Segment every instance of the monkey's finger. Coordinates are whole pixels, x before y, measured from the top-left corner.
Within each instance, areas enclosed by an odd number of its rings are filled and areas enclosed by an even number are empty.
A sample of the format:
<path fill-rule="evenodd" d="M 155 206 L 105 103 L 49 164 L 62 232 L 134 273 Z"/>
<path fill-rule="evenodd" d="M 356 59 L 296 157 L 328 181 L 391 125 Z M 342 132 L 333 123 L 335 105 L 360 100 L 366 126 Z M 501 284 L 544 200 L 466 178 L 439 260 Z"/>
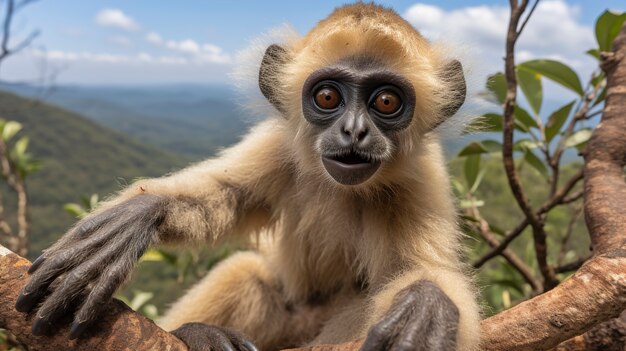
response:
<path fill-rule="evenodd" d="M 34 261 L 28 271 L 29 274 L 33 274 L 50 258 L 56 255 L 61 255 L 64 257 L 68 257 L 74 260 L 77 260 L 85 255 L 81 255 L 81 253 L 89 252 L 92 247 L 100 246 L 110 239 L 110 235 L 105 235 L 104 233 L 100 235 L 94 235 L 84 240 L 78 241 L 64 241 L 63 246 L 58 246 L 58 248 L 52 247 L 48 249 Z M 115 232 L 117 228 L 113 228 L 114 229 L 107 232 Z"/>
<path fill-rule="evenodd" d="M 63 277 L 53 283 L 60 283 L 50 287 L 53 291 L 45 300 L 37 312 L 33 325 L 33 335 L 42 335 L 46 333 L 51 325 L 65 315 L 70 309 L 73 310 L 70 306 L 79 305 L 84 297 L 84 291 L 87 286 L 98 274 L 107 263 L 112 260 L 112 253 L 108 252 L 101 252 L 86 262 L 74 268 Z"/>
<path fill-rule="evenodd" d="M 241 334 L 226 328 L 221 328 L 221 330 L 229 339 L 232 345 L 234 345 L 237 351 L 258 351 L 255 345 L 244 336 Z"/>
<path fill-rule="evenodd" d="M 47 293 L 49 285 L 60 275 L 79 265 L 94 254 L 95 249 L 107 243 L 112 235 L 108 234 L 98 235 L 78 243 L 72 247 L 50 254 L 46 252 L 40 262 L 39 265 L 27 284 L 22 290 L 16 302 L 16 310 L 23 312 L 30 312 Z M 115 246 L 96 255 L 101 259 L 113 256 L 120 250 L 124 248 L 125 243 L 121 242 Z M 113 232 L 117 231 L 116 227 Z"/>
<path fill-rule="evenodd" d="M 91 325 L 97 318 L 102 310 L 110 300 L 117 289 L 124 281 L 129 274 L 132 268 L 132 264 L 128 264 L 117 262 L 107 268 L 94 286 L 86 299 L 76 314 L 70 329 L 69 336 L 70 339 L 75 339 L 81 335 L 87 327 Z"/>
<path fill-rule="evenodd" d="M 410 317 L 406 324 L 394 342 L 391 351 L 417 350 L 420 351 L 433 350 L 452 351 L 456 350 L 456 337 L 458 328 L 459 314 L 458 309 L 443 291 L 430 281 L 420 281 L 412 286 L 409 290 L 410 294 L 414 296 L 417 301 L 411 310 Z"/>
<path fill-rule="evenodd" d="M 46 294 L 49 286 L 58 276 L 65 272 L 70 265 L 70 263 L 66 254 L 60 254 L 45 260 L 44 268 L 40 269 L 31 277 L 29 282 L 22 290 L 17 299 L 15 309 L 21 312 L 30 312 Z"/>
<path fill-rule="evenodd" d="M 398 304 L 394 305 L 388 314 L 378 323 L 371 328 L 360 351 L 365 351 L 386 350 L 404 325 L 408 321 L 410 314 L 406 307 L 415 303 L 415 299 L 412 295 L 408 295 Z"/>
<path fill-rule="evenodd" d="M 241 351 L 242 349 L 235 348 L 237 345 L 232 343 L 231 338 L 232 334 L 225 328 L 208 325 L 201 323 L 194 322 L 184 324 L 175 330 L 170 332 L 186 344 L 190 351 L 213 351 L 217 350 L 230 351 Z"/>
<path fill-rule="evenodd" d="M 420 351 L 436 350 L 447 351 L 456 351 L 457 322 L 446 317 L 438 313 L 433 314 L 416 312 L 401 331 L 390 350 L 391 351 L 407 351 L 411 350 Z"/>
<path fill-rule="evenodd" d="M 149 247 L 149 241 L 133 240 L 129 243 L 124 241 L 119 241 L 117 245 L 110 248 L 102 254 L 114 257 L 124 250 L 122 255 L 108 264 L 107 267 L 98 278 L 87 298 L 76 314 L 74 321 L 70 329 L 70 339 L 75 339 L 95 320 L 120 285 L 122 285 L 132 270 L 139 257 Z"/>

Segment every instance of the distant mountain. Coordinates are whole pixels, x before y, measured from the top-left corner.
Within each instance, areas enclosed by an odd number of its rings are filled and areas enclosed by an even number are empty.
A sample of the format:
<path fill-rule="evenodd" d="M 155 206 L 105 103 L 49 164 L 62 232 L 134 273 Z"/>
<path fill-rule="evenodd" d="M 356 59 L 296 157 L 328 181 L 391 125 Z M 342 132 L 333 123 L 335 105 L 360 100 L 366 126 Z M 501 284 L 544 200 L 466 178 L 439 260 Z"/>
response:
<path fill-rule="evenodd" d="M 69 202 L 77 202 L 81 196 L 97 193 L 103 196 L 117 190 L 137 177 L 158 176 L 182 167 L 190 162 L 189 158 L 146 145 L 123 134 L 102 126 L 79 115 L 51 105 L 4 92 L 0 92 L 0 117 L 9 120 L 15 120 L 23 124 L 24 128 L 21 133 L 30 137 L 29 150 L 35 157 L 43 162 L 43 169 L 27 178 L 27 184 L 32 205 L 31 211 L 32 225 L 32 249 L 34 254 L 52 242 L 52 238 L 63 233 L 75 220 L 62 209 L 63 204 Z"/>
<path fill-rule="evenodd" d="M 109 128 L 126 133 L 142 142 L 197 159 L 205 158 L 213 154 L 221 147 L 235 143 L 249 126 L 249 119 L 235 101 L 236 95 L 232 88 L 227 85 L 182 85 L 121 87 L 117 86 L 62 86 L 45 89 L 30 85 L 2 83 L 0 89 L 6 90 L 52 103 L 81 114 Z"/>

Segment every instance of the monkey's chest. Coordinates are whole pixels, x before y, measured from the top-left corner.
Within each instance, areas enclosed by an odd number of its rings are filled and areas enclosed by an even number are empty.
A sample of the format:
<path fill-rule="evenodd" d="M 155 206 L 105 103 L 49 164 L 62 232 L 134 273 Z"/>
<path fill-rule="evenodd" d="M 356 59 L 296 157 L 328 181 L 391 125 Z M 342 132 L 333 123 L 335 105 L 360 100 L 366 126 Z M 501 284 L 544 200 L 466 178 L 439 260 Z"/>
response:
<path fill-rule="evenodd" d="M 364 239 L 364 220 L 363 213 L 357 208 L 340 203 L 311 206 L 311 204 L 302 203 L 296 204 L 286 210 L 282 217 L 278 246 L 278 251 L 286 287 L 299 296 L 313 293 L 325 295 L 353 286 L 364 279 L 360 273 L 362 266 L 360 248 Z"/>

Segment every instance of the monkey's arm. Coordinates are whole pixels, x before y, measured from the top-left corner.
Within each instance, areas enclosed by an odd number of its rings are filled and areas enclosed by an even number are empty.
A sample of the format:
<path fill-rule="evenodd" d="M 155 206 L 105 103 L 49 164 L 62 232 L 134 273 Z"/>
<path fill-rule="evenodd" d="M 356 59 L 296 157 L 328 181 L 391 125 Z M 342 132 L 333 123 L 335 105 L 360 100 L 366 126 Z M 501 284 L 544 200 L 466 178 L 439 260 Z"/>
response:
<path fill-rule="evenodd" d="M 33 324 L 33 335 L 46 334 L 60 318 L 76 312 L 69 337 L 75 338 L 96 319 L 101 309 L 120 285 L 125 281 L 137 261 L 148 247 L 161 243 L 216 239 L 222 235 L 267 223 L 275 196 L 288 181 L 281 152 L 281 129 L 275 122 L 262 125 L 243 141 L 226 152 L 223 157 L 198 164 L 167 177 L 139 181 L 78 223 L 63 237 L 36 260 L 29 271 L 33 275 L 16 302 L 18 311 L 29 312 L 39 306 Z"/>
<path fill-rule="evenodd" d="M 371 327 L 361 351 L 384 350 L 413 350 L 474 351 L 478 350 L 480 316 L 473 289 L 466 275 L 461 272 L 433 267 L 429 268 L 422 267 L 403 274 L 392 281 L 373 297 L 374 311 L 370 323 Z"/>

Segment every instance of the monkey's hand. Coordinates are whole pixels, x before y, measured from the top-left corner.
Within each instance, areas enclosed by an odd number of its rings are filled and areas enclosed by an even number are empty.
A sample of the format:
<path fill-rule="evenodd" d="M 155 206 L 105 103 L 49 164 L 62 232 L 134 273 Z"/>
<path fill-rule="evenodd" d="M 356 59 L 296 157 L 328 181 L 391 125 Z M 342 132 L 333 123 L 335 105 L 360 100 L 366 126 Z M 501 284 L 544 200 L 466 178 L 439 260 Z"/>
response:
<path fill-rule="evenodd" d="M 70 340 L 76 338 L 98 317 L 101 310 L 110 300 L 113 294 L 129 275 L 135 264 L 149 246 L 158 241 L 158 229 L 164 218 L 168 198 L 144 194 L 136 196 L 112 207 L 90 215 L 80 221 L 56 243 L 35 260 L 29 270 L 32 275 L 29 282 L 23 289 L 16 303 L 16 309 L 21 312 L 30 312 L 37 309 L 31 332 L 36 335 L 50 334 L 53 325 L 63 317 L 74 314 L 74 318 L 69 335 Z"/>
<path fill-rule="evenodd" d="M 459 318 L 459 310 L 438 286 L 427 280 L 422 280 L 402 290 L 396 295 L 393 305 L 382 320 L 371 328 L 360 351 L 376 351 L 381 350 L 402 351 L 406 350 L 419 351 L 435 350 L 446 351 L 456 351 L 456 340 Z"/>
<path fill-rule="evenodd" d="M 190 351 L 213 351 L 217 350 L 230 351 L 258 351 L 254 344 L 242 335 L 238 333 L 226 328 L 209 325 L 202 323 L 186 323 L 177 329 L 170 332 L 180 339 L 186 344 Z"/>

